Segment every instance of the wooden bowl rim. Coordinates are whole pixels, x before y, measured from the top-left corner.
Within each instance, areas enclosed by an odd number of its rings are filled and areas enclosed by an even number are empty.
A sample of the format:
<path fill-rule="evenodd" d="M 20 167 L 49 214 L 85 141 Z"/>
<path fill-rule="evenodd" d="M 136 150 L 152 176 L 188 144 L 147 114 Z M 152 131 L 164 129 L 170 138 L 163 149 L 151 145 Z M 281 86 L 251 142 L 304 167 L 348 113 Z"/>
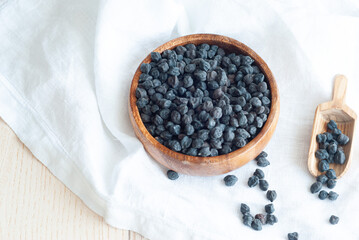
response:
<path fill-rule="evenodd" d="M 271 93 L 271 103 L 270 112 L 266 122 L 256 137 L 249 142 L 243 147 L 227 154 L 209 157 L 202 157 L 192 156 L 177 152 L 170 149 L 160 143 L 148 132 L 141 119 L 136 103 L 135 91 L 137 87 L 140 74 L 139 75 L 141 63 L 149 63 L 151 59 L 150 53 L 139 65 L 133 77 L 130 89 L 132 90 L 130 93 L 129 100 L 131 111 L 134 115 L 134 119 L 144 137 L 157 149 L 164 149 L 170 153 L 176 159 L 183 162 L 189 162 L 198 164 L 202 163 L 221 164 L 222 162 L 250 151 L 263 139 L 271 128 L 272 124 L 276 124 L 275 118 L 277 113 L 275 112 L 279 110 L 279 97 L 278 88 L 274 77 L 268 66 L 259 55 L 246 45 L 232 38 L 226 36 L 214 34 L 200 33 L 202 34 L 193 34 L 180 37 L 171 40 L 161 45 L 151 52 L 157 52 L 161 53 L 166 50 L 171 50 L 178 46 L 200 41 L 206 42 L 220 42 L 224 45 L 230 45 L 233 47 L 238 49 L 235 53 L 242 52 L 254 59 L 256 64 L 261 70 L 266 77 Z M 186 40 L 189 36 L 192 37 L 190 41 Z M 172 45 L 175 41 L 178 44 Z"/>

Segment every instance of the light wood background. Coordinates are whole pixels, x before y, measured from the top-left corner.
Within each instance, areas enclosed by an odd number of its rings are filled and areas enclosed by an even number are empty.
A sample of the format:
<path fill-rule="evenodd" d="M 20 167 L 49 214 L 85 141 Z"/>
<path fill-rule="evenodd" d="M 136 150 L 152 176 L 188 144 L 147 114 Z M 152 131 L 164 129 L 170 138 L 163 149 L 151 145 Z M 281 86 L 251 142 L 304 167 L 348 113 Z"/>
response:
<path fill-rule="evenodd" d="M 64 239 L 68 240 L 77 239 L 86 239 L 147 240 L 141 236 L 134 232 L 114 228 L 105 223 L 103 218 L 93 212 L 75 195 L 56 178 L 50 172 L 42 163 L 38 161 L 17 137 L 9 127 L 0 119 L 0 240 L 32 239 L 40 240 L 41 239 Z"/>

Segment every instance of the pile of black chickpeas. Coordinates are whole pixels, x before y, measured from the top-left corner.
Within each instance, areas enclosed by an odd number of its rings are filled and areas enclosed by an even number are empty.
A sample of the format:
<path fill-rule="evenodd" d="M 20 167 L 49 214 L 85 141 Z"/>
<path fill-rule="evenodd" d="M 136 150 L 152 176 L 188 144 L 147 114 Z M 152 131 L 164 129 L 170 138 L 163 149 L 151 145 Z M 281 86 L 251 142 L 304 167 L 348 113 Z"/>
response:
<path fill-rule="evenodd" d="M 139 78 L 138 85 L 136 91 L 137 105 L 142 121 L 151 135 L 160 143 L 173 150 L 187 155 L 207 157 L 226 154 L 243 147 L 257 135 L 267 120 L 271 103 L 270 91 L 265 76 L 250 56 L 226 52 L 225 50 L 217 46 L 204 43 L 200 45 L 188 44 L 184 46 L 178 46 L 172 50 L 166 50 L 162 53 L 151 52 L 151 62 L 141 64 L 140 69 L 142 73 Z"/>

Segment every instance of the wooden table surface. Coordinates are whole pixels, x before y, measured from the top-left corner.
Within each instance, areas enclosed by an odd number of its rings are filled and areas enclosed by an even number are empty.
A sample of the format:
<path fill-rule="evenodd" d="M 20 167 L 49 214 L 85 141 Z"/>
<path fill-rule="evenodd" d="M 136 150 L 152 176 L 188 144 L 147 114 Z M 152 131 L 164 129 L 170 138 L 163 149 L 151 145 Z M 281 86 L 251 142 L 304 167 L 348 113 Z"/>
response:
<path fill-rule="evenodd" d="M 64 239 L 68 240 L 77 239 L 90 239 L 145 240 L 145 238 L 134 232 L 114 228 L 105 223 L 103 218 L 93 212 L 74 194 L 61 182 L 40 162 L 31 153 L 4 122 L 0 117 L 0 240 L 34 239 L 38 240 L 43 239 Z"/>

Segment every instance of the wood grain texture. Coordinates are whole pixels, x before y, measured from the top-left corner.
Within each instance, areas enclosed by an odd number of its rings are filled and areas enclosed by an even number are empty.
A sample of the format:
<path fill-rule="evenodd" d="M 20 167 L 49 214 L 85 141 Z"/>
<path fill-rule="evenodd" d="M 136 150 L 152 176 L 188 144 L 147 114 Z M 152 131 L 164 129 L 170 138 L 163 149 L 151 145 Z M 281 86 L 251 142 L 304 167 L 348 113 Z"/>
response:
<path fill-rule="evenodd" d="M 153 51 L 162 53 L 165 49 L 173 49 L 177 46 L 192 43 L 196 45 L 202 43 L 215 44 L 229 52 L 248 55 L 254 59 L 257 65 L 264 74 L 268 82 L 271 93 L 271 110 L 269 115 L 267 121 L 258 135 L 244 147 L 228 154 L 214 157 L 195 157 L 179 153 L 171 150 L 161 144 L 154 138 L 150 134 L 145 127 L 141 119 L 136 103 L 136 98 L 135 93 L 141 72 L 139 66 L 133 78 L 130 90 L 129 109 L 130 118 L 135 132 L 137 136 L 143 144 L 148 153 L 161 164 L 168 168 L 184 174 L 195 175 L 216 175 L 226 173 L 238 168 L 253 159 L 265 148 L 272 136 L 276 127 L 279 115 L 279 94 L 276 82 L 272 73 L 265 62 L 250 48 L 236 40 L 225 36 L 210 34 L 195 34 L 174 39 L 162 45 Z M 150 54 L 140 63 L 149 63 L 151 60 Z"/>
<path fill-rule="evenodd" d="M 90 239 L 103 240 L 107 239 L 126 240 L 146 240 L 142 236 L 134 232 L 114 228 L 105 223 L 102 217 L 99 216 L 86 207 L 83 202 L 50 173 L 48 169 L 38 161 L 16 136 L 0 117 L 0 239 L 6 240 L 33 239 L 39 240 L 64 239 Z"/>
<path fill-rule="evenodd" d="M 335 169 L 338 178 L 342 177 L 349 168 L 351 161 L 351 150 L 352 144 L 354 140 L 353 135 L 357 116 L 354 111 L 349 108 L 345 103 L 345 96 L 347 85 L 347 79 L 342 75 L 337 75 L 335 79 L 333 91 L 333 96 L 332 101 L 321 104 L 317 107 L 315 114 L 312 133 L 308 157 L 308 168 L 310 172 L 313 176 L 318 176 L 322 174 L 318 169 L 318 165 L 319 161 L 315 156 L 315 152 L 319 149 L 319 145 L 316 140 L 316 136 L 320 133 L 327 131 L 327 124 L 331 119 L 337 122 L 339 128 L 344 134 L 348 136 L 350 140 L 348 144 L 343 147 L 344 152 L 347 160 L 344 165 L 336 164 L 330 164 L 330 168 Z"/>

